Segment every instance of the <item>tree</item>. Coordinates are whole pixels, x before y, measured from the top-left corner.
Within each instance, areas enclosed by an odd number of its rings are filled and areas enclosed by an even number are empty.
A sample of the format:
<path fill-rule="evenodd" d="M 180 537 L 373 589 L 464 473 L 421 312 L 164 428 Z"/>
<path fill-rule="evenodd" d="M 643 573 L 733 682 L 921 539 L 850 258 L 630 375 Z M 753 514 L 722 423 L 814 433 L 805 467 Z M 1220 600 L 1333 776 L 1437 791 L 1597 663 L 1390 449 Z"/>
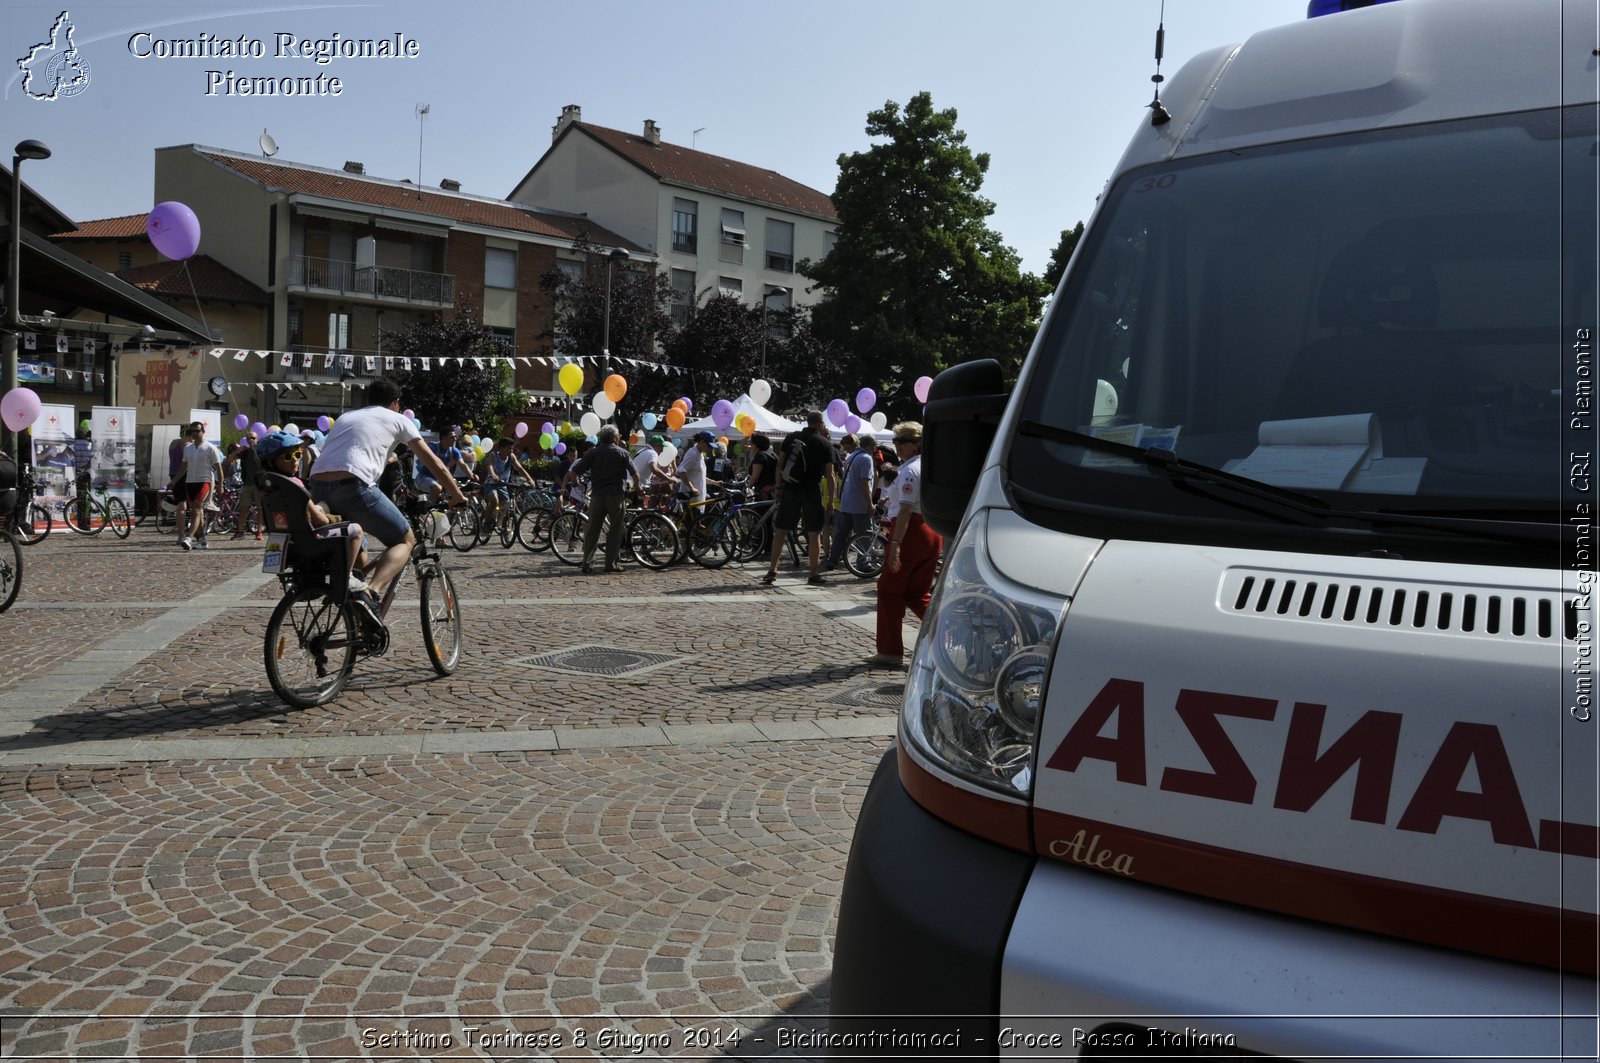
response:
<path fill-rule="evenodd" d="M 965 360 L 995 356 L 1010 369 L 1020 364 L 1036 328 L 1045 287 L 1038 277 L 1021 271 L 1019 257 L 985 224 L 995 205 L 979 194 L 990 156 L 969 150 L 954 109 L 935 111 L 930 94 L 923 91 L 902 108 L 892 100 L 868 115 L 866 133 L 883 141 L 839 159 L 840 174 L 832 199 L 839 217 L 839 239 L 824 260 L 801 262 L 797 268 L 824 288 L 824 298 L 814 310 L 815 333 L 843 350 L 843 387 L 874 386 L 886 404 L 912 409 L 914 380 Z"/>
<path fill-rule="evenodd" d="M 649 266 L 610 264 L 611 291 L 609 333 L 612 372 L 622 374 L 629 388 L 615 415 L 616 424 L 627 426 L 654 404 L 652 385 L 674 386 L 658 374 L 631 371 L 623 359 L 630 358 L 659 362 L 658 346 L 672 331 L 670 310 L 672 291 L 668 276 Z M 605 347 L 608 253 L 581 234 L 572 246 L 583 262 L 581 276 L 574 277 L 557 265 L 540 277 L 540 287 L 554 304 L 553 327 L 541 337 L 544 355 L 598 357 Z M 603 385 L 599 362 L 584 362 L 584 388 L 575 398 L 588 404 Z"/>
<path fill-rule="evenodd" d="M 1084 223 L 1080 220 L 1072 230 L 1062 230 L 1059 243 L 1052 253 L 1050 261 L 1044 273 L 1044 280 L 1049 292 L 1054 292 L 1059 285 L 1069 261 L 1084 231 Z"/>
<path fill-rule="evenodd" d="M 412 410 L 427 430 L 471 422 L 481 431 L 497 432 L 502 419 L 522 413 L 527 397 L 512 386 L 513 373 L 509 360 L 494 364 L 490 359 L 505 356 L 498 340 L 470 307 L 459 303 L 449 319 L 437 314 L 400 331 L 384 331 L 383 339 L 385 355 L 435 360 L 427 371 L 417 368 L 387 373 L 402 387 L 402 405 Z"/>

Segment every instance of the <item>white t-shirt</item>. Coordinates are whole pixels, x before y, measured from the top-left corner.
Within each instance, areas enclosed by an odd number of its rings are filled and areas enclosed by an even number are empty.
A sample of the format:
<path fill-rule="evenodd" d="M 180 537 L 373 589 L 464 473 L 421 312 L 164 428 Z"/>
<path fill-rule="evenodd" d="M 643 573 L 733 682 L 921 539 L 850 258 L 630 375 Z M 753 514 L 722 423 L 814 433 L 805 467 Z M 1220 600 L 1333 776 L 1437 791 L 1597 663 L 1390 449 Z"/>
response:
<path fill-rule="evenodd" d="M 375 485 L 384 471 L 389 454 L 397 445 L 406 444 L 421 437 L 413 422 L 387 407 L 370 406 L 339 415 L 323 444 L 315 466 L 315 473 L 347 472 L 369 485 Z"/>
<path fill-rule="evenodd" d="M 198 445 L 191 443 L 184 445 L 184 459 L 186 467 L 186 482 L 190 484 L 212 482 L 215 471 L 223 465 L 224 456 L 216 446 L 208 441 L 203 441 Z"/>
<path fill-rule="evenodd" d="M 697 446 L 691 445 L 676 469 L 682 479 L 682 486 L 691 492 L 694 501 L 704 500 L 706 496 L 706 473 L 703 456 Z"/>
<path fill-rule="evenodd" d="M 892 504 L 896 515 L 902 511 L 921 514 L 920 475 L 920 453 L 900 465 L 892 494 L 894 500 Z"/>
<path fill-rule="evenodd" d="M 647 446 L 636 455 L 633 460 L 633 467 L 638 476 L 641 489 L 648 488 L 654 476 L 654 470 L 657 463 L 658 456 L 654 449 Z"/>

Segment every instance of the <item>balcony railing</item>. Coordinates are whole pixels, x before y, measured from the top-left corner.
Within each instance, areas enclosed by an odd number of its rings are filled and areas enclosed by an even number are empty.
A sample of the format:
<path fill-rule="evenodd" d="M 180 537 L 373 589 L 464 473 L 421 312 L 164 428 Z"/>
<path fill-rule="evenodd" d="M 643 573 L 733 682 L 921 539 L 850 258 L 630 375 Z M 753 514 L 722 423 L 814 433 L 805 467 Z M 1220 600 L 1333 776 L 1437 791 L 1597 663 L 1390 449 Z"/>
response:
<path fill-rule="evenodd" d="M 290 256 L 287 260 L 288 285 L 306 290 L 441 307 L 454 306 L 454 278 L 450 275 L 383 266 L 359 266 L 355 263 L 302 256 Z"/>

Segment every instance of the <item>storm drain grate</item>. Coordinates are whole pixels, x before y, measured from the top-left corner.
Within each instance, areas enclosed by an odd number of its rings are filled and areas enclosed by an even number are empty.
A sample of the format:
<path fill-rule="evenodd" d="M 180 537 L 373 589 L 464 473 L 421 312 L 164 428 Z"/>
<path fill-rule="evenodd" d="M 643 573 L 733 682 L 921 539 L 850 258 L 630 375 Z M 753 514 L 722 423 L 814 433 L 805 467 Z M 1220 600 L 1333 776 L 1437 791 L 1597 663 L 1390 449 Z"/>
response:
<path fill-rule="evenodd" d="M 904 683 L 883 684 L 875 682 L 845 689 L 825 699 L 824 703 L 845 705 L 853 707 L 899 710 L 904 690 Z"/>
<path fill-rule="evenodd" d="M 514 663 L 527 667 L 578 675 L 616 678 L 650 671 L 689 659 L 679 655 L 641 651 L 600 644 L 586 644 L 518 659 Z"/>

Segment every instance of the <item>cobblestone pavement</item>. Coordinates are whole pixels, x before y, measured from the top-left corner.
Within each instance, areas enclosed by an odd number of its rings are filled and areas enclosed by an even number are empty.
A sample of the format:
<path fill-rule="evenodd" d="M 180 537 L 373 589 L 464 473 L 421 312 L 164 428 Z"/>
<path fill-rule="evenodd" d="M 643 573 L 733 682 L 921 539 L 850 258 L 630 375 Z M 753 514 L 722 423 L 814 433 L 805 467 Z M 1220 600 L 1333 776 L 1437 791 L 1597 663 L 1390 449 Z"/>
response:
<path fill-rule="evenodd" d="M 891 741 L 902 675 L 862 664 L 873 649 L 871 585 L 845 576 L 819 589 L 788 573 L 776 588 L 760 587 L 758 566 L 581 576 L 549 555 L 489 547 L 447 557 L 462 599 L 467 649 L 453 677 L 433 675 L 405 591 L 390 616 L 395 638 L 387 657 L 359 661 L 349 687 L 328 707 L 290 712 L 270 693 L 261 662 L 261 633 L 279 592 L 251 539 L 189 553 L 144 527 L 126 541 L 56 534 L 25 551 L 24 590 L 0 629 L 0 1056 L 21 1059 L 229 1058 L 424 1059 L 813 1057 L 825 1021 L 834 919 L 853 822 L 873 767 Z"/>

